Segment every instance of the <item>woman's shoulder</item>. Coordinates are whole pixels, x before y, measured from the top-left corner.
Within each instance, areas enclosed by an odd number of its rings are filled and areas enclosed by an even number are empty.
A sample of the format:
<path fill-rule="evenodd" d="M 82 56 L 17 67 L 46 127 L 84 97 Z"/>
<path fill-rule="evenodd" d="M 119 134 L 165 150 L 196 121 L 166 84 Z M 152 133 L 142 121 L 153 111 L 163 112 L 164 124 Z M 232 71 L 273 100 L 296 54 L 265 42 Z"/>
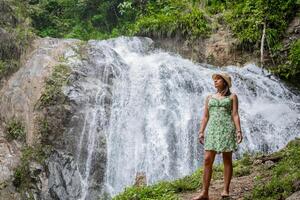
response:
<path fill-rule="evenodd" d="M 213 97 L 213 93 L 209 93 L 206 95 L 206 99 L 211 99 L 209 98 Z"/>
<path fill-rule="evenodd" d="M 237 98 L 237 94 L 232 92 L 229 97 L 232 99 Z"/>
<path fill-rule="evenodd" d="M 208 102 L 211 98 L 213 94 L 211 93 L 207 93 L 205 96 L 205 102 Z"/>

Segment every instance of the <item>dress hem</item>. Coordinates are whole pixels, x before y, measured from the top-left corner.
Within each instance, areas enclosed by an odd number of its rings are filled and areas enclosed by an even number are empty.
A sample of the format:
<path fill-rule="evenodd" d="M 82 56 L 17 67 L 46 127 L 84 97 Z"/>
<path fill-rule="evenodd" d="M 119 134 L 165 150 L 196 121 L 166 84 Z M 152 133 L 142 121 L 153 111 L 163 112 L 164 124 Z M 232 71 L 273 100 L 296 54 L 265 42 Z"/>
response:
<path fill-rule="evenodd" d="M 203 149 L 209 151 L 214 151 L 218 154 L 225 152 L 232 152 L 233 153 L 237 151 L 237 149 L 230 150 L 228 151 L 226 150 L 218 151 L 214 149 Z"/>

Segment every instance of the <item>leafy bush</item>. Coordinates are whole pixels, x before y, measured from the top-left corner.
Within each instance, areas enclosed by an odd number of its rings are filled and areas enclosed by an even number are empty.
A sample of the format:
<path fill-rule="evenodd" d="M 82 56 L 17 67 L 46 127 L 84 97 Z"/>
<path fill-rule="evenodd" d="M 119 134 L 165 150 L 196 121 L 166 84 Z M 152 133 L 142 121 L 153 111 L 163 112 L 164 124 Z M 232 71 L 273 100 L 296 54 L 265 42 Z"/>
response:
<path fill-rule="evenodd" d="M 286 63 L 282 64 L 275 68 L 272 68 L 271 71 L 276 74 L 285 79 L 296 79 L 293 81 L 298 82 L 300 81 L 300 39 L 299 39 L 295 41 L 291 46 Z"/>
<path fill-rule="evenodd" d="M 47 36 L 58 37 L 73 37 L 85 40 L 92 39 L 104 39 L 121 35 L 145 34 L 162 35 L 169 35 L 179 34 L 188 37 L 194 37 L 204 36 L 209 33 L 210 28 L 204 16 L 203 12 L 193 5 L 192 1 L 188 0 L 181 1 L 177 0 L 157 1 L 146 1 L 146 3 L 130 0 L 125 1 L 119 0 L 107 1 L 93 0 L 89 1 L 67 0 L 52 0 L 50 1 L 39 1 L 29 4 L 29 11 L 30 15 L 33 20 L 33 25 L 36 29 L 38 34 L 43 37 Z"/>
<path fill-rule="evenodd" d="M 37 30 L 37 34 L 43 37 L 48 36 L 61 38 L 62 37 L 68 37 L 79 38 L 85 40 L 92 39 L 103 39 L 107 37 L 112 30 L 118 23 L 122 17 L 117 6 L 124 1 L 120 0 L 113 0 L 109 1 L 97 0 L 82 1 L 76 0 L 51 0 L 47 1 L 43 0 L 41 1 L 31 1 L 28 5 L 29 14 L 33 21 L 33 27 Z M 128 15 L 124 15 L 128 21 L 129 19 Z"/>
<path fill-rule="evenodd" d="M 33 30 L 30 26 L 29 20 L 25 11 L 26 9 L 20 1 L 14 0 L 9 1 L 0 1 L 1 12 L 0 21 L 0 28 L 1 26 L 0 37 L 0 80 L 9 76 L 18 70 L 20 66 L 20 62 L 19 61 L 21 54 L 25 52 L 28 47 L 31 43 L 35 36 Z"/>
<path fill-rule="evenodd" d="M 19 61 L 14 59 L 9 59 L 11 60 L 6 60 L 4 61 L 0 60 L 0 80 L 5 77 L 7 78 L 8 77 L 19 69 L 20 65 L 20 62 Z"/>
<path fill-rule="evenodd" d="M 300 164 L 300 139 L 296 138 L 295 140 L 290 142 L 287 147 L 280 151 L 274 154 L 281 155 L 282 159 L 276 164 L 276 166 L 270 169 L 264 169 L 269 171 L 269 173 L 263 173 L 266 174 L 271 174 L 271 179 L 267 182 L 260 178 L 256 184 L 253 190 L 251 195 L 247 196 L 248 197 L 244 199 L 268 200 L 275 199 L 285 199 L 294 192 L 295 192 L 296 188 L 292 187 L 294 182 L 300 180 L 300 170 L 299 172 Z"/>
<path fill-rule="evenodd" d="M 25 129 L 20 120 L 18 120 L 15 118 L 14 118 L 7 122 L 5 129 L 5 133 L 6 139 L 9 141 L 16 140 L 23 141 L 23 143 L 26 139 L 26 134 Z"/>
<path fill-rule="evenodd" d="M 187 0 L 183 1 L 173 0 L 169 0 L 158 3 L 149 3 L 147 7 L 147 14 L 142 16 L 137 19 L 135 28 L 136 34 L 145 35 L 150 35 L 160 37 L 173 37 L 176 35 L 192 40 L 202 36 L 207 36 L 210 32 L 210 27 L 207 20 L 204 16 L 203 11 L 198 8 L 192 6 Z"/>
<path fill-rule="evenodd" d="M 54 66 L 54 70 L 52 74 L 46 81 L 46 85 L 43 93 L 39 100 L 40 106 L 47 106 L 56 105 L 57 103 L 61 103 L 64 101 L 65 97 L 63 93 L 62 92 L 62 88 L 66 83 L 67 85 L 68 78 L 70 71 L 69 67 L 65 65 L 56 65 L 58 66 Z"/>
<path fill-rule="evenodd" d="M 225 18 L 234 33 L 239 40 L 242 47 L 248 49 L 252 50 L 259 47 L 263 29 L 263 23 L 266 22 L 266 39 L 271 49 L 279 42 L 282 37 L 287 26 L 287 22 L 295 13 L 296 5 L 296 1 L 292 0 L 283 1 L 279 0 L 257 0 L 238 0 L 240 1 L 227 0 L 227 5 L 228 9 L 225 14 Z"/>
<path fill-rule="evenodd" d="M 16 169 L 14 175 L 13 183 L 15 187 L 16 187 L 18 192 L 20 192 L 22 196 L 28 196 L 24 194 L 26 193 L 28 189 L 30 189 L 31 184 L 36 181 L 32 177 L 30 169 L 30 163 L 32 162 L 36 162 L 43 165 L 45 160 L 49 155 L 51 148 L 50 146 L 47 146 L 39 144 L 31 147 L 27 146 L 22 149 L 21 161 L 19 165 Z M 33 194 L 28 194 L 31 195 Z"/>
<path fill-rule="evenodd" d="M 226 7 L 226 0 L 211 0 L 207 2 L 208 4 L 206 8 L 206 10 L 209 12 L 207 13 L 214 14 L 223 13 L 225 11 Z"/>

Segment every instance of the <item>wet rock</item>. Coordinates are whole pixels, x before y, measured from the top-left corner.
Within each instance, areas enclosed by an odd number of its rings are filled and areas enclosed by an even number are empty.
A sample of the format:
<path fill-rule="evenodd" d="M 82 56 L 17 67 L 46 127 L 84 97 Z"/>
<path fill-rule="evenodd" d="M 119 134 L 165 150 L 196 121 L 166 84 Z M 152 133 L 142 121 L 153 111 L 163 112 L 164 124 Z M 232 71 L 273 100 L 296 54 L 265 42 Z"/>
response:
<path fill-rule="evenodd" d="M 7 200 L 5 199 L 14 200 L 21 200 L 20 194 L 18 193 L 12 183 L 14 172 L 16 168 L 20 162 L 20 145 L 17 141 L 13 141 L 9 143 L 3 136 L 4 135 L 2 130 L 0 128 L 0 199 L 3 200 L 1 199 Z"/>
<path fill-rule="evenodd" d="M 292 195 L 285 199 L 288 200 L 299 200 L 300 198 L 300 191 L 298 191 L 292 194 Z"/>
<path fill-rule="evenodd" d="M 15 168 L 17 167 L 20 161 L 20 151 L 19 149 L 16 141 L 12 141 L 10 144 L 5 138 L 1 137 L 0 138 L 0 184 L 1 184 L 10 179 L 11 179 L 14 173 Z"/>
<path fill-rule="evenodd" d="M 38 102 L 44 91 L 45 81 L 51 74 L 55 66 L 61 64 L 57 59 L 70 49 L 68 46 L 79 40 L 62 40 L 51 38 L 36 39 L 32 45 L 34 49 L 31 53 L 29 58 L 17 72 L 13 74 L 4 86 L 0 89 L 0 100 L 1 104 L 0 109 L 0 114 L 3 119 L 6 120 L 16 117 L 23 120 L 26 133 L 26 142 L 29 146 L 39 141 L 39 132 L 37 123 L 40 113 L 37 108 Z"/>
<path fill-rule="evenodd" d="M 269 169 L 275 165 L 275 163 L 273 161 L 269 160 L 265 162 L 264 165 Z"/>
<path fill-rule="evenodd" d="M 258 159 L 254 161 L 253 164 L 254 165 L 258 165 L 262 164 L 262 160 Z"/>
<path fill-rule="evenodd" d="M 66 153 L 55 151 L 54 150 L 52 154 L 47 162 L 49 178 L 49 190 L 51 198 L 59 200 L 75 199 L 79 199 L 81 194 L 81 183 L 80 174 L 72 156 L 66 154 Z"/>
<path fill-rule="evenodd" d="M 295 180 L 293 183 L 293 187 L 295 191 L 300 191 L 300 180 L 298 179 L 299 180 Z"/>
<path fill-rule="evenodd" d="M 0 199 L 3 200 L 22 200 L 21 196 L 20 195 L 16 190 L 16 189 L 13 185 L 11 181 L 8 181 L 5 183 L 0 184 Z"/>
<path fill-rule="evenodd" d="M 146 175 L 146 173 L 144 172 L 137 172 L 135 180 L 135 184 L 134 185 L 139 187 L 141 186 L 145 186 L 147 182 Z"/>

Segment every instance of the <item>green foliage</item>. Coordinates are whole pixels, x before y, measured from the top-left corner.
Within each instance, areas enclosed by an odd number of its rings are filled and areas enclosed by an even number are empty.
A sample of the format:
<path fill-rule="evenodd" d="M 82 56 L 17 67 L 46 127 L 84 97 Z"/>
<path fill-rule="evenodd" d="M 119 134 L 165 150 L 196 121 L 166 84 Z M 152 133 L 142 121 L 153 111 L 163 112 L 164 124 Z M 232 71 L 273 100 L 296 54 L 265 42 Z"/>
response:
<path fill-rule="evenodd" d="M 20 120 L 16 119 L 17 118 L 13 118 L 7 122 L 5 128 L 5 136 L 8 141 L 16 140 L 23 141 L 23 143 L 26 139 L 26 134 L 25 129 Z"/>
<path fill-rule="evenodd" d="M 210 27 L 204 15 L 203 11 L 197 8 L 192 6 L 187 0 L 183 1 L 173 0 L 169 0 L 167 1 L 163 1 L 159 3 L 155 2 L 148 4 L 147 9 L 147 14 L 139 17 L 136 22 L 136 26 L 134 30 L 135 34 L 146 35 L 150 35 L 160 37 L 173 37 L 176 35 L 192 40 L 202 36 L 207 36 L 210 32 Z"/>
<path fill-rule="evenodd" d="M 32 162 L 36 162 L 43 165 L 45 160 L 48 156 L 51 149 L 50 146 L 43 145 L 39 144 L 31 147 L 27 146 L 22 149 L 22 153 L 21 160 L 19 165 L 15 170 L 13 183 L 14 185 L 17 189 L 17 191 L 24 195 L 24 192 L 28 189 L 29 189 L 31 184 L 36 180 L 32 179 L 30 168 L 30 163 Z"/>
<path fill-rule="evenodd" d="M 83 1 L 75 0 L 42 0 L 38 1 L 30 1 L 36 3 L 29 3 L 28 9 L 33 22 L 33 26 L 37 29 L 40 36 L 45 36 L 75 38 L 79 38 L 84 40 L 93 39 L 105 39 L 122 35 L 138 35 L 160 37 L 170 37 L 179 36 L 191 41 L 199 37 L 203 37 L 207 36 L 211 33 L 212 25 L 205 16 L 209 14 L 213 15 L 224 14 L 226 21 L 240 42 L 240 46 L 249 50 L 258 49 L 262 33 L 263 25 L 265 21 L 267 25 L 266 34 L 266 40 L 271 48 L 272 54 L 275 54 L 280 40 L 287 26 L 288 20 L 294 15 L 296 6 L 296 1 L 290 0 L 285 1 L 277 0 L 273 1 L 269 0 L 240 0 L 236 1 L 230 0 L 213 0 L 205 1 L 205 3 L 192 0 L 167 0 L 163 1 L 159 0 L 140 1 L 128 0 L 87 0 Z M 206 6 L 202 9 L 202 4 Z"/>
<path fill-rule="evenodd" d="M 234 166 L 233 175 L 234 177 L 238 177 L 245 176 L 251 174 L 251 171 L 249 166 L 247 166 L 236 164 L 238 165 Z"/>
<path fill-rule="evenodd" d="M 265 168 L 263 165 L 258 168 L 254 168 L 260 173 L 255 178 L 255 187 L 251 193 L 244 197 L 247 200 L 263 200 L 284 199 L 296 190 L 293 185 L 294 182 L 300 179 L 300 171 L 298 170 L 300 166 L 300 138 L 296 138 L 287 145 L 287 147 L 278 152 L 269 155 L 272 156 L 283 158 L 278 161 L 273 168 Z M 185 191 L 194 190 L 201 187 L 202 176 L 204 169 L 200 168 L 193 174 L 180 179 L 168 182 L 169 181 L 163 181 L 150 186 L 138 187 L 133 186 L 125 189 L 125 191 L 114 198 L 114 200 L 122 200 L 135 199 L 139 200 L 158 199 L 178 199 L 177 194 Z M 238 177 L 241 176 L 249 175 L 251 172 L 253 162 L 253 158 L 249 153 L 244 153 L 241 159 L 233 161 L 233 168 L 234 176 Z M 218 165 L 213 165 L 213 179 L 222 179 L 224 168 L 223 163 Z M 262 155 L 256 155 L 255 157 L 260 156 Z"/>
<path fill-rule="evenodd" d="M 202 181 L 203 169 L 199 167 L 199 169 L 189 176 L 184 177 L 173 181 L 162 181 L 156 184 L 150 186 L 138 187 L 133 186 L 125 189 L 125 191 L 114 198 L 114 200 L 122 200 L 135 199 L 139 200 L 158 199 L 164 200 L 163 199 L 169 200 L 174 199 L 178 199 L 179 198 L 175 195 L 181 192 L 197 190 L 196 189 L 202 186 Z M 250 167 L 252 164 L 249 154 L 244 154 L 243 159 L 239 160 L 233 162 L 233 170 L 235 176 L 242 176 L 250 174 Z M 216 165 L 213 166 L 213 179 L 222 179 L 224 171 L 224 167 L 222 162 L 222 164 Z"/>
<path fill-rule="evenodd" d="M 18 61 L 14 59 L 9 59 L 7 60 L 0 60 L 0 80 L 5 77 L 8 77 L 9 76 L 18 70 L 20 65 L 19 61 Z"/>
<path fill-rule="evenodd" d="M 280 76 L 281 78 L 289 80 L 290 79 L 295 79 L 294 82 L 300 81 L 300 39 L 297 39 L 291 46 L 286 63 L 282 64 L 275 68 L 272 68 L 271 71 L 272 72 Z"/>
<path fill-rule="evenodd" d="M 217 180 L 222 178 L 223 177 L 224 169 L 224 165 L 221 163 L 217 165 L 213 165 L 213 168 L 212 179 Z"/>
<path fill-rule="evenodd" d="M 300 164 L 300 139 L 296 138 L 295 140 L 290 142 L 287 147 L 280 151 L 274 154 L 280 155 L 282 158 L 276 165 L 276 166 L 270 169 L 262 169 L 270 171 L 268 174 L 271 174 L 271 179 L 266 182 L 261 177 L 256 184 L 253 190 L 251 195 L 246 198 L 247 199 L 263 200 L 284 199 L 286 198 L 294 192 L 297 189 L 293 187 L 293 183 L 298 180 L 300 180 L 300 170 L 299 172 Z"/>
<path fill-rule="evenodd" d="M 266 39 L 271 49 L 279 42 L 282 37 L 287 26 L 287 21 L 295 14 L 296 2 L 293 0 L 282 1 L 280 0 L 257 0 L 242 0 L 236 1 L 228 0 L 227 5 L 228 9 L 225 14 L 225 18 L 234 33 L 239 40 L 242 47 L 253 50 L 254 48 L 258 48 L 261 39 L 263 27 L 263 23 L 266 22 Z"/>
<path fill-rule="evenodd" d="M 201 177 L 203 173 L 203 171 L 200 167 L 196 172 L 189 176 L 176 180 L 168 182 L 166 181 L 162 181 L 156 184 L 150 186 L 136 187 L 135 186 L 128 188 L 126 188 L 124 192 L 114 197 L 114 200 L 126 200 L 130 199 L 143 200 L 148 200 L 152 199 L 159 200 L 175 200 L 179 199 L 176 194 L 177 193 L 190 190 L 194 190 L 200 187 L 201 185 Z"/>
<path fill-rule="evenodd" d="M 26 9 L 20 1 L 14 0 L 9 1 L 1 1 L 1 10 L 0 25 L 1 29 L 0 52 L 0 80 L 9 76 L 18 70 L 20 65 L 19 61 L 21 54 L 25 52 L 28 47 L 35 36 L 34 35 L 33 30 L 30 26 L 30 21 L 26 14 Z"/>
<path fill-rule="evenodd" d="M 33 26 L 37 29 L 37 34 L 43 37 L 48 36 L 61 38 L 62 37 L 66 37 L 79 38 L 85 40 L 92 39 L 102 39 L 107 38 L 112 29 L 122 20 L 119 19 L 123 17 L 127 20 L 130 20 L 130 16 L 123 12 L 121 16 L 118 5 L 124 1 L 120 0 L 83 0 L 85 1 L 77 0 L 40 0 L 28 4 L 29 14 L 33 21 Z M 126 8 L 123 6 L 122 11 Z"/>
<path fill-rule="evenodd" d="M 226 6 L 225 2 L 227 1 L 225 0 L 211 0 L 207 2 L 209 3 L 208 4 L 206 8 L 206 10 L 209 12 L 207 13 L 214 14 L 223 13 L 225 10 Z"/>
<path fill-rule="evenodd" d="M 85 40 L 92 39 L 104 39 L 121 35 L 145 34 L 174 36 L 172 35 L 177 34 L 193 39 L 200 36 L 204 36 L 208 34 L 210 29 L 202 11 L 197 8 L 188 0 L 181 1 L 177 0 L 159 1 L 150 1 L 146 3 L 130 0 L 125 1 L 119 0 L 108 1 L 102 0 L 91 0 L 87 1 L 71 0 L 57 0 L 45 1 L 46 0 L 33 3 L 28 6 L 30 15 L 33 20 L 33 25 L 37 30 L 39 35 L 43 37 L 48 36 L 56 37 L 79 38 Z"/>
<path fill-rule="evenodd" d="M 169 184 L 163 182 L 161 183 L 154 185 L 156 186 L 142 187 L 132 187 L 128 189 L 127 190 L 126 188 L 124 193 L 113 198 L 115 200 L 127 200 L 131 199 L 142 200 L 178 200 L 178 197 L 177 197 L 172 189 Z"/>
<path fill-rule="evenodd" d="M 42 140 L 42 142 L 44 138 L 47 138 L 48 134 L 49 136 L 50 130 L 50 126 L 48 121 L 46 117 L 42 118 L 41 117 L 38 121 L 39 133 L 41 134 Z"/>
<path fill-rule="evenodd" d="M 54 66 L 54 71 L 53 71 L 51 76 L 46 80 L 46 85 L 43 93 L 39 100 L 40 106 L 44 107 L 59 104 L 57 103 L 61 103 L 65 100 L 65 96 L 62 92 L 62 86 L 66 85 L 67 84 L 70 71 L 69 67 L 65 65 L 56 65 L 58 66 Z"/>
<path fill-rule="evenodd" d="M 250 154 L 244 153 L 242 159 L 238 160 L 234 160 L 232 164 L 233 164 L 233 176 L 235 177 L 239 177 L 249 175 L 251 172 L 251 167 L 252 163 L 251 159 Z M 213 166 L 213 172 L 212 177 L 214 180 L 218 180 L 223 178 L 224 174 L 224 164 L 222 163 Z"/>

